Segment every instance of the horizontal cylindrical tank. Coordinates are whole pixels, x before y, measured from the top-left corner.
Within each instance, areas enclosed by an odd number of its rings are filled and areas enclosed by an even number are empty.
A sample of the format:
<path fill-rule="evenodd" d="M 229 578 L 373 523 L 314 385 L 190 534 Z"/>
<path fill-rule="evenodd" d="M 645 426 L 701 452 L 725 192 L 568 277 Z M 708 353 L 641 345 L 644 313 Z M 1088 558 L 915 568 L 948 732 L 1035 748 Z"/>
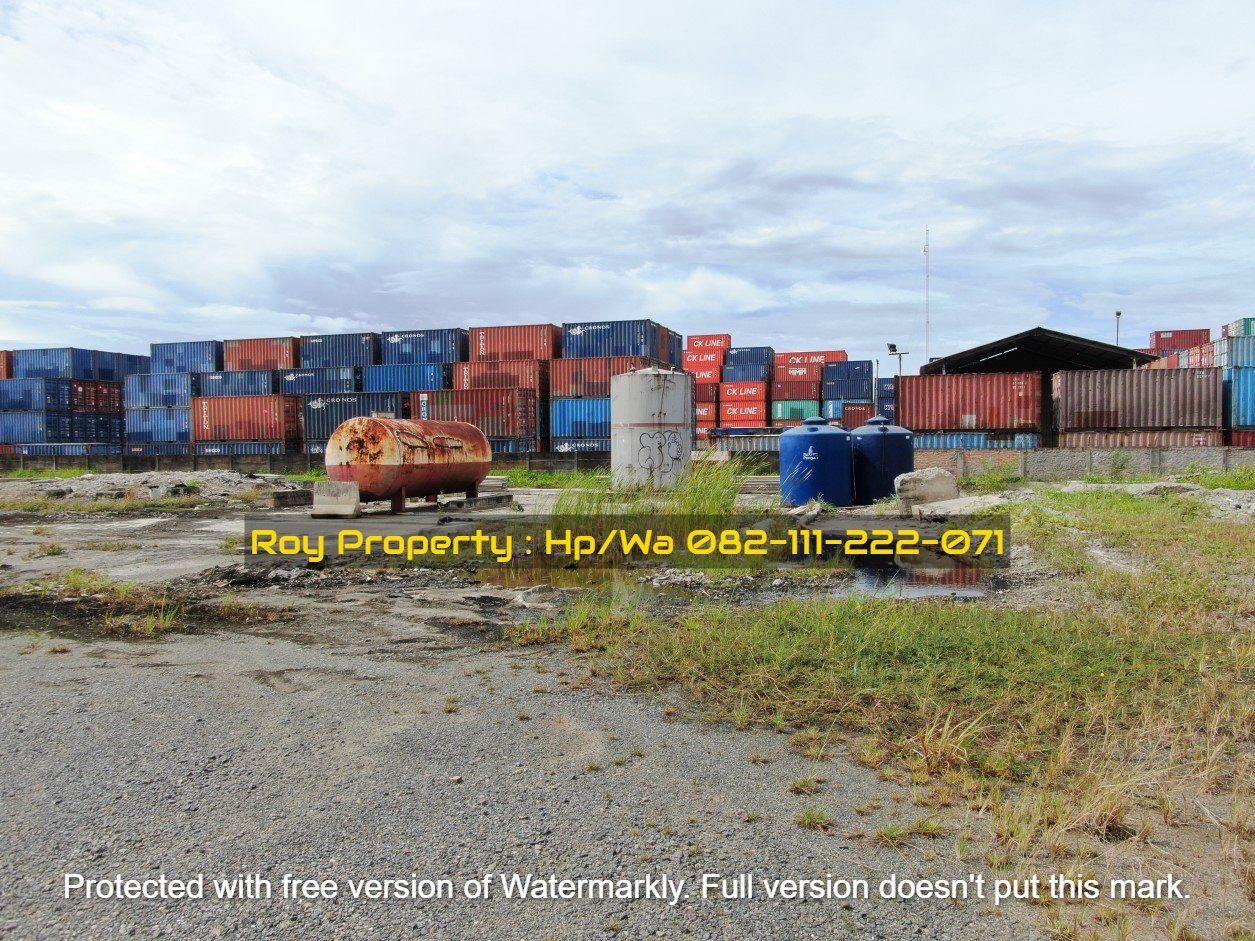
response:
<path fill-rule="evenodd" d="M 336 428 L 327 443 L 325 461 L 328 477 L 334 481 L 357 483 L 362 501 L 394 500 L 416 497 L 433 497 L 441 493 L 464 492 L 473 497 L 490 469 L 491 452 L 488 440 L 479 429 L 468 423 L 360 417 L 350 419 Z"/>
<path fill-rule="evenodd" d="M 854 500 L 851 437 L 845 430 L 829 425 L 824 418 L 808 418 L 803 425 L 789 429 L 779 436 L 781 499 L 786 506 L 800 506 L 814 500 L 819 500 L 834 506 L 850 506 Z"/>

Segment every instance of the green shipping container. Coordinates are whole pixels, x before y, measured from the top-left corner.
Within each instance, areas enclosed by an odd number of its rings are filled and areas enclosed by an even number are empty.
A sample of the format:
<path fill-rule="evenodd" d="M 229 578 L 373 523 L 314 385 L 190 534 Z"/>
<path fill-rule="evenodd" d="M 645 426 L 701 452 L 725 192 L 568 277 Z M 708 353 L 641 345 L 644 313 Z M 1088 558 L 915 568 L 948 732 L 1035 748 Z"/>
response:
<path fill-rule="evenodd" d="M 1243 318 L 1228 324 L 1224 332 L 1224 337 L 1233 337 L 1250 336 L 1255 335 L 1255 317 Z"/>
<path fill-rule="evenodd" d="M 776 400 L 772 406 L 772 419 L 803 421 L 808 418 L 819 416 L 821 412 L 821 403 L 817 400 Z"/>

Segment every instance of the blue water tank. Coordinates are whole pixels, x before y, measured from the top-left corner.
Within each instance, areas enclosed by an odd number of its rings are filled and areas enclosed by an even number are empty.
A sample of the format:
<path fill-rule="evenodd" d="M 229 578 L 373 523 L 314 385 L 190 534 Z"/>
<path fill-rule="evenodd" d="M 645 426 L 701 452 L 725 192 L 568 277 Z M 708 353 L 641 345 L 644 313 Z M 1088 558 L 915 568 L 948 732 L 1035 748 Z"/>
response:
<path fill-rule="evenodd" d="M 876 416 L 851 433 L 853 456 L 853 471 L 855 502 L 862 505 L 869 505 L 882 498 L 893 496 L 895 492 L 894 482 L 897 475 L 914 471 L 914 435 L 908 429 L 891 424 L 887 418 Z"/>
<path fill-rule="evenodd" d="M 779 439 L 781 492 L 782 502 L 788 506 L 800 506 L 812 500 L 820 500 L 835 506 L 850 506 L 854 499 L 851 438 L 849 431 L 830 425 L 825 418 L 814 417 L 782 433 Z"/>

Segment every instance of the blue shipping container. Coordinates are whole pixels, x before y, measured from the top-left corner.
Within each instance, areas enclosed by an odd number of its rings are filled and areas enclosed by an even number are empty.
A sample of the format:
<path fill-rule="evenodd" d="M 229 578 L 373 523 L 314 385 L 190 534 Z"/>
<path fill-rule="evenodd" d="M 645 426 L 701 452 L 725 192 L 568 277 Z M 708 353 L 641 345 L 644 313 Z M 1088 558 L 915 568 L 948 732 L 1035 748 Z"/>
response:
<path fill-rule="evenodd" d="M 353 366 L 366 366 L 380 364 L 380 336 L 376 333 L 356 333 L 352 334 L 313 335 L 300 337 L 302 369 Z"/>
<path fill-rule="evenodd" d="M 136 373 L 145 373 L 151 371 L 149 367 L 150 357 L 141 355 L 100 351 L 94 351 L 95 363 L 95 379 L 109 381 L 121 381 L 128 375 Z"/>
<path fill-rule="evenodd" d="M 9 379 L 0 381 L 0 411 L 43 411 L 64 412 L 70 410 L 72 399 L 72 381 L 67 379 Z"/>
<path fill-rule="evenodd" d="M 490 447 L 493 454 L 519 454 L 534 453 L 539 451 L 539 440 L 532 438 L 489 438 Z"/>
<path fill-rule="evenodd" d="M 72 439 L 78 442 L 119 442 L 123 441 L 124 423 L 122 414 L 100 413 L 71 413 Z"/>
<path fill-rule="evenodd" d="M 61 412 L 29 411 L 9 411 L 0 413 L 0 443 L 57 443 L 74 441 L 72 421 L 69 414 Z"/>
<path fill-rule="evenodd" d="M 873 363 L 869 360 L 851 360 L 853 361 L 826 363 L 823 368 L 823 377 L 824 381 L 835 380 L 863 379 L 871 383 L 873 376 Z M 870 394 L 866 397 L 870 398 Z"/>
<path fill-rule="evenodd" d="M 683 340 L 680 335 L 651 320 L 625 320 L 566 323 L 562 325 L 562 355 L 566 358 L 628 356 L 647 356 L 671 365 L 678 363 Z"/>
<path fill-rule="evenodd" d="M 305 395 L 345 393 L 361 391 L 361 369 L 354 367 L 337 367 L 278 371 L 279 393 Z"/>
<path fill-rule="evenodd" d="M 772 374 L 772 365 L 743 364 L 741 365 L 725 365 L 722 369 L 722 382 L 770 382 Z"/>
<path fill-rule="evenodd" d="M 273 370 L 243 370 L 239 371 L 226 371 L 206 372 L 197 374 L 198 391 L 194 394 L 207 397 L 267 395 L 279 393 L 278 373 Z"/>
<path fill-rule="evenodd" d="M 559 453 L 570 453 L 574 452 L 591 453 L 609 452 L 611 448 L 610 437 L 596 437 L 564 438 L 554 437 L 552 441 L 552 451 Z"/>
<path fill-rule="evenodd" d="M 554 438 L 608 437 L 610 433 L 610 398 L 553 398 L 550 407 L 550 433 Z"/>
<path fill-rule="evenodd" d="M 304 453 L 315 455 L 322 455 L 326 453 L 327 441 L 323 440 L 306 440 L 304 446 Z"/>
<path fill-rule="evenodd" d="M 95 379 L 95 351 L 76 348 L 50 348 L 52 349 L 13 350 L 13 378 L 32 378 Z"/>
<path fill-rule="evenodd" d="M 448 388 L 449 370 L 445 364 L 437 363 L 403 365 L 383 365 L 366 367 L 363 371 L 363 392 L 397 392 L 438 390 Z"/>
<path fill-rule="evenodd" d="M 191 427 L 190 408 L 141 408 L 125 410 L 125 429 L 127 444 L 157 442 L 187 442 L 191 440 Z"/>
<path fill-rule="evenodd" d="M 881 377 L 876 380 L 877 397 L 880 398 L 888 396 L 893 396 L 895 392 L 895 377 Z"/>
<path fill-rule="evenodd" d="M 771 365 L 774 360 L 774 349 L 770 347 L 733 347 L 728 350 L 725 359 L 725 365 Z"/>
<path fill-rule="evenodd" d="M 381 363 L 385 365 L 402 365 L 465 362 L 469 359 L 469 332 L 464 328 L 386 332 L 381 335 Z"/>
<path fill-rule="evenodd" d="M 1039 435 L 1031 433 L 1006 434 L 975 432 L 927 432 L 915 434 L 915 449 L 936 450 L 1031 449 L 1039 447 Z"/>
<path fill-rule="evenodd" d="M 868 402 L 873 400 L 873 384 L 871 378 L 850 378 L 846 379 L 826 379 L 822 386 L 822 394 L 824 399 L 840 399 L 850 401 L 861 401 Z"/>
<path fill-rule="evenodd" d="M 409 418 L 410 397 L 403 393 L 357 393 L 350 394 L 307 396 L 303 402 L 303 409 L 305 436 L 314 440 L 327 440 L 339 425 L 350 418 L 370 416 L 374 412 L 386 412 L 397 418 Z"/>
<path fill-rule="evenodd" d="M 196 373 L 151 373 L 129 375 L 123 381 L 123 404 L 126 409 L 155 407 L 190 407 L 191 398 L 199 393 Z"/>
<path fill-rule="evenodd" d="M 1224 406 L 1225 428 L 1242 429 L 1255 428 L 1255 367 L 1228 368 L 1224 372 Z"/>
<path fill-rule="evenodd" d="M 286 453 L 288 446 L 284 441 L 215 441 L 213 442 L 196 442 L 193 446 L 194 453 L 199 456 L 240 456 L 263 455 L 277 455 Z"/>
<path fill-rule="evenodd" d="M 192 445 L 188 443 L 156 442 L 158 443 L 129 444 L 124 447 L 124 454 L 135 456 L 187 456 L 191 454 Z"/>
<path fill-rule="evenodd" d="M 82 443 L 39 444 L 28 444 L 18 445 L 15 449 L 16 453 L 26 456 L 71 456 L 75 457 L 90 456 L 108 456 L 121 455 L 123 450 L 121 443 L 80 442 Z"/>
<path fill-rule="evenodd" d="M 835 420 L 841 420 L 843 412 L 843 400 L 823 400 L 822 416 L 828 419 Z"/>
<path fill-rule="evenodd" d="M 153 373 L 194 373 L 220 371 L 223 366 L 223 342 L 214 340 L 151 344 L 150 368 Z"/>

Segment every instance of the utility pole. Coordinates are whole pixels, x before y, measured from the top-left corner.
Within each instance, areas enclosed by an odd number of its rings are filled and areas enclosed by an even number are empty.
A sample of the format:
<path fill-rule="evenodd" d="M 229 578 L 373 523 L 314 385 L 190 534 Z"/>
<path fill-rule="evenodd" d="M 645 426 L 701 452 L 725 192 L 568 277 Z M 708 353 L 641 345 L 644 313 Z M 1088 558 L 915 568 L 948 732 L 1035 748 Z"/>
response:
<path fill-rule="evenodd" d="M 1115 311 L 1115 345 L 1119 347 L 1120 341 L 1120 319 L 1122 315 L 1122 311 Z"/>
<path fill-rule="evenodd" d="M 897 345 L 893 343 L 887 343 L 889 355 L 898 357 L 898 370 L 896 375 L 900 378 L 902 374 L 902 363 L 903 357 L 910 354 L 906 351 L 899 351 Z"/>
<path fill-rule="evenodd" d="M 926 226 L 925 235 L 925 242 L 922 251 L 925 257 L 925 364 L 930 361 L 930 262 L 929 239 L 929 230 Z"/>

